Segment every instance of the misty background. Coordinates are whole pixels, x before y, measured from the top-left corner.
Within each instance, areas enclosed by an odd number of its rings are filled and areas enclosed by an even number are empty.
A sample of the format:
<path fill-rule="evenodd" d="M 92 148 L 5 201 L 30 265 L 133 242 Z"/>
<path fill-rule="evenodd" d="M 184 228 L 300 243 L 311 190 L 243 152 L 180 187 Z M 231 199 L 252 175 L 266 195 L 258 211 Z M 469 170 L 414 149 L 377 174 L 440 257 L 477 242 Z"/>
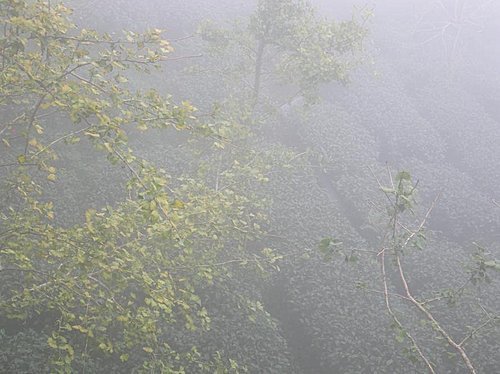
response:
<path fill-rule="evenodd" d="M 163 62 L 163 69 L 142 77 L 132 70 L 125 73 L 132 89 L 154 88 L 177 104 L 187 100 L 198 109 L 193 115 L 221 127 L 220 136 L 234 141 L 215 149 L 209 140 L 174 130 L 133 131 L 128 135 L 131 150 L 167 173 L 175 188 L 201 192 L 203 182 L 218 192 L 234 188 L 218 178 L 226 168 L 236 183 L 234 189 L 250 207 L 219 222 L 252 221 L 266 214 L 259 227 L 265 233 L 246 237 L 242 245 L 237 234 L 210 233 L 210 237 L 228 235 L 219 257 L 207 259 L 220 263 L 233 260 L 232 248 L 244 246 L 243 252 L 252 254 L 269 247 L 280 256 L 264 274 L 256 275 L 243 264 L 232 265 L 212 284 L 203 280 L 194 285 L 210 318 L 210 329 L 188 331 L 172 322 L 161 337 L 179 352 L 187 352 L 196 345 L 201 363 L 220 356 L 238 362 L 240 372 L 261 373 L 428 373 L 406 334 L 395 325 L 385 307 L 379 260 L 391 213 L 380 185 L 388 186 L 399 170 L 407 171 L 416 185 L 416 202 L 400 228 L 417 227 L 432 206 L 420 243 L 403 254 L 411 289 L 420 299 L 440 299 L 429 308 L 450 334 L 463 343 L 478 373 L 497 373 L 500 362 L 498 319 L 500 308 L 498 271 L 488 276 L 486 282 L 471 283 L 478 260 L 485 270 L 500 257 L 500 167 L 500 4 L 496 1 L 449 0 L 311 1 L 319 19 L 347 20 L 368 12 L 362 50 L 351 54 L 361 63 L 353 63 L 344 82 L 336 79 L 318 84 L 317 89 L 291 96 L 293 85 L 274 83 L 271 73 L 262 79 L 262 91 L 252 110 L 243 111 L 244 93 L 252 78 L 245 75 L 242 49 L 218 50 L 206 30 L 226 28 L 236 35 L 254 14 L 258 2 L 233 0 L 120 0 L 98 1 L 71 0 L 65 3 L 74 10 L 71 18 L 78 27 L 118 36 L 124 30 L 140 31 L 156 28 L 165 30 L 164 37 L 173 42 L 172 61 Z M 129 169 L 111 165 L 83 141 L 70 149 L 60 144 L 58 183 L 47 190 L 47 199 L 53 201 L 57 225 L 67 227 L 83 223 L 86 211 L 128 199 L 127 190 L 117 187 L 127 182 Z M 46 345 L 51 317 L 12 322 L 5 314 L 0 320 L 0 373 L 51 372 Z M 394 309 L 439 373 L 464 373 L 468 368 L 431 325 L 404 297 L 393 297 Z M 72 372 L 175 372 L 141 368 L 140 347 L 128 363 L 112 352 L 86 355 L 89 364 L 73 363 Z M 393 294 L 405 294 L 393 261 L 388 260 L 389 288 Z M 218 119 L 219 110 L 233 113 L 227 123 Z M 195 245 L 195 256 L 209 246 L 201 241 Z M 187 364 L 182 367 L 188 373 L 204 372 Z M 242 169 L 231 170 L 235 158 Z M 256 303 L 248 307 L 241 295 Z M 243 198 L 263 204 L 253 206 Z"/>

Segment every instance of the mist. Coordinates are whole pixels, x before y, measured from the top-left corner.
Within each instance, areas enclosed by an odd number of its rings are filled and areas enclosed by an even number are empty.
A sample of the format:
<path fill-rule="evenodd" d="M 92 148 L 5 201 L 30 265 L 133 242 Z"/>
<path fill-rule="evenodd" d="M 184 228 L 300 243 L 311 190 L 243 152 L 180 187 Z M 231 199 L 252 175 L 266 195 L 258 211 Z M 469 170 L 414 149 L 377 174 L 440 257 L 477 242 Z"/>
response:
<path fill-rule="evenodd" d="M 500 363 L 500 192 L 500 3 L 486 0 L 408 0 L 404 1 L 308 0 L 108 0 L 7 0 L 0 2 L 0 310 L 0 373 L 495 373 Z"/>

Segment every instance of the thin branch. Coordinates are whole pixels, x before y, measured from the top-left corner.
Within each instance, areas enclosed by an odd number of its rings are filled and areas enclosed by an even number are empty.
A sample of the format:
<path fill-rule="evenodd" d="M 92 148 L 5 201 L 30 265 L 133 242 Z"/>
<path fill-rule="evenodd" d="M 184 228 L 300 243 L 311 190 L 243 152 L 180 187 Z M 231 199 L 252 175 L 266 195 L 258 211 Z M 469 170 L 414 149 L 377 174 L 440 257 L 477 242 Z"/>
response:
<path fill-rule="evenodd" d="M 41 114 L 37 115 L 36 118 L 37 119 L 48 117 L 52 115 L 56 114 L 60 112 L 59 110 L 55 110 L 53 111 L 48 112 Z"/>
<path fill-rule="evenodd" d="M 78 79 L 83 82 L 88 84 L 95 88 L 104 93 L 107 91 L 95 83 L 73 72 L 71 72 L 68 74 Z"/>
<path fill-rule="evenodd" d="M 394 293 L 388 292 L 388 295 L 391 296 L 397 297 L 405 300 L 409 300 L 408 297 L 405 296 L 397 293 Z M 383 291 L 372 289 L 367 289 L 363 288 L 362 290 L 374 293 L 381 294 L 385 295 L 385 290 Z"/>
<path fill-rule="evenodd" d="M 388 164 L 386 164 L 386 168 L 388 175 L 389 179 L 391 183 L 392 188 L 395 189 L 394 181 L 392 175 L 390 168 Z"/>
<path fill-rule="evenodd" d="M 264 259 L 262 259 L 257 256 L 255 256 L 256 258 L 251 259 L 253 258 L 247 259 L 249 258 L 234 259 L 215 263 L 203 264 L 195 264 L 191 265 L 179 266 L 173 268 L 171 268 L 175 270 L 193 268 L 203 268 L 218 267 L 236 263 L 241 264 L 250 262 L 257 263 L 264 261 Z"/>
<path fill-rule="evenodd" d="M 375 179 L 379 187 L 383 192 L 386 197 L 391 205 L 393 205 L 393 203 L 390 197 L 390 196 L 385 190 L 379 179 L 376 175 L 374 171 L 371 167 L 368 167 L 370 171 Z"/>
<path fill-rule="evenodd" d="M 90 129 L 93 126 L 88 126 L 88 127 L 69 133 L 54 140 L 46 146 L 37 152 L 32 156 L 32 158 L 36 157 L 50 148 L 57 143 L 66 139 L 72 136 L 74 136 L 85 131 Z"/>
<path fill-rule="evenodd" d="M 190 34 L 192 35 L 189 35 L 175 39 L 169 39 L 168 41 L 172 43 L 177 42 L 183 41 L 191 38 L 195 37 L 195 34 Z"/>
<path fill-rule="evenodd" d="M 485 322 L 480 325 L 475 329 L 468 334 L 458 345 L 462 347 L 465 343 L 475 335 L 482 329 L 491 323 L 498 319 L 500 319 L 500 316 L 490 316 Z"/>
<path fill-rule="evenodd" d="M 180 60 L 195 58 L 200 58 L 204 56 L 202 54 L 198 54 L 196 55 L 190 55 L 174 57 L 166 58 L 160 58 L 157 60 L 152 60 L 146 59 L 142 60 L 136 59 L 126 58 L 128 59 L 124 59 L 121 61 L 132 63 L 145 65 L 152 64 L 156 62 L 164 62 Z"/>
<path fill-rule="evenodd" d="M 96 282 L 110 294 L 110 298 L 107 299 L 111 301 L 116 305 L 117 305 L 120 310 L 120 311 L 124 311 L 124 307 L 118 302 L 115 299 L 113 295 L 114 294 L 112 290 L 105 284 L 97 278 L 93 277 L 92 275 L 88 275 L 88 278 Z"/>
<path fill-rule="evenodd" d="M 481 304 L 479 304 L 480 307 L 485 314 L 486 315 L 489 317 L 493 314 L 492 313 L 486 310 L 486 308 Z"/>
<path fill-rule="evenodd" d="M 298 158 L 302 156 L 307 154 L 308 152 L 309 151 L 305 151 L 303 152 L 295 155 L 290 159 L 288 160 L 288 164 L 289 163 Z"/>
<path fill-rule="evenodd" d="M 405 248 L 411 239 L 422 230 L 424 226 L 435 206 L 437 202 L 441 195 L 442 191 L 440 191 L 436 196 L 420 224 L 416 230 L 411 233 L 402 246 L 402 248 Z"/>
<path fill-rule="evenodd" d="M 140 42 L 146 44 L 155 44 L 158 42 L 156 41 L 139 40 L 135 41 L 123 40 L 119 39 L 113 40 L 93 39 L 89 39 L 81 38 L 76 36 L 56 35 L 50 35 L 46 37 L 48 38 L 56 40 L 65 40 L 74 41 L 83 44 L 101 44 L 120 45 L 120 44 L 124 45 L 128 44 L 129 45 L 136 45 Z M 175 40 L 171 41 L 179 41 L 190 37 L 185 37 Z"/>
<path fill-rule="evenodd" d="M 28 122 L 28 126 L 26 134 L 26 140 L 24 150 L 24 155 L 27 155 L 29 143 L 29 140 L 30 132 L 34 124 L 38 111 L 40 108 L 44 100 L 47 95 L 47 93 L 42 94 L 39 99 L 35 105 L 29 120 Z"/>
<path fill-rule="evenodd" d="M 27 113 L 22 113 L 12 120 L 6 124 L 5 125 L 0 131 L 0 135 L 2 135 L 9 127 L 13 125 L 19 120 L 23 118 L 26 114 Z"/>
<path fill-rule="evenodd" d="M 452 296 L 448 295 L 444 295 L 436 296 L 436 297 L 420 301 L 420 303 L 424 306 L 431 303 L 446 299 L 459 294 L 461 295 L 464 291 L 469 283 L 471 282 L 470 279 L 467 279 L 462 286 L 458 287 L 457 289 L 451 290 L 452 294 Z"/>
<path fill-rule="evenodd" d="M 199 54 L 195 55 L 190 55 L 174 57 L 166 58 L 161 59 L 161 61 L 172 61 L 188 59 L 195 58 L 199 58 L 203 57 L 203 54 Z"/>

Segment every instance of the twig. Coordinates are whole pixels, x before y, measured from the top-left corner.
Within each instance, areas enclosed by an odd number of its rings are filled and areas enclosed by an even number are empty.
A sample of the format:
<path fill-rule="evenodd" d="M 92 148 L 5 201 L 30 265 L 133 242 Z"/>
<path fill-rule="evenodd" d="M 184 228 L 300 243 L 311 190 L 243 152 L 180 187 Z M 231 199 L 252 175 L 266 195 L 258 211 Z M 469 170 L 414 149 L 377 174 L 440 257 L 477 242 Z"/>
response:
<path fill-rule="evenodd" d="M 117 305 L 120 310 L 120 311 L 124 311 L 124 307 L 118 302 L 115 299 L 113 295 L 113 291 L 105 284 L 97 278 L 93 277 L 92 275 L 88 275 L 88 278 L 96 282 L 102 287 L 110 294 L 110 298 L 107 299 L 111 301 L 116 305 Z"/>
<path fill-rule="evenodd" d="M 186 36 L 175 39 L 170 39 L 169 42 L 178 42 L 195 37 L 195 34 L 191 34 L 191 35 Z"/>
<path fill-rule="evenodd" d="M 102 92 L 106 92 L 107 91 L 95 83 L 73 72 L 71 72 L 68 74 L 88 84 Z"/>
<path fill-rule="evenodd" d="M 35 105 L 29 120 L 28 123 L 28 127 L 26 133 L 26 140 L 24 150 L 24 155 L 27 155 L 29 143 L 29 140 L 30 132 L 34 124 L 38 110 L 39 110 L 44 100 L 47 95 L 47 93 L 42 94 L 39 99 Z"/>
<path fill-rule="evenodd" d="M 289 163 L 298 158 L 308 153 L 308 151 L 304 151 L 304 152 L 294 155 L 290 160 L 288 160 Z"/>
<path fill-rule="evenodd" d="M 5 125 L 0 131 L 0 135 L 2 135 L 8 128 L 14 124 L 19 120 L 23 118 L 26 114 L 27 113 L 22 113 L 12 120 L 6 124 Z"/>
<path fill-rule="evenodd" d="M 69 133 L 56 139 L 40 150 L 31 157 L 33 158 L 44 152 L 48 149 L 50 148 L 57 143 L 69 137 L 73 136 L 90 129 L 93 126 L 88 126 L 88 127 Z"/>
<path fill-rule="evenodd" d="M 440 197 L 442 192 L 440 191 L 434 199 L 432 203 L 420 224 L 416 230 L 411 233 L 404 243 L 402 247 L 403 248 L 405 248 L 411 239 L 417 234 L 421 231 L 429 217 L 435 206 L 437 202 Z"/>
<path fill-rule="evenodd" d="M 490 316 L 485 322 L 480 325 L 475 329 L 468 334 L 458 345 L 462 347 L 465 343 L 482 329 L 495 320 L 500 318 L 499 316 Z"/>
<path fill-rule="evenodd" d="M 391 205 L 393 205 L 393 203 L 391 199 L 389 194 L 386 192 L 385 192 L 384 188 L 379 179 L 376 175 L 372 168 L 370 167 L 368 167 L 371 173 L 375 179 L 379 187 L 383 192 L 386 197 Z M 392 180 L 391 181 L 392 183 Z"/>
<path fill-rule="evenodd" d="M 409 300 L 406 296 L 396 293 L 394 293 L 388 292 L 388 295 L 391 296 L 397 297 L 402 299 Z M 385 291 L 383 291 L 372 289 L 368 289 L 362 288 L 363 291 L 367 291 L 369 292 L 381 294 L 385 294 Z"/>
<path fill-rule="evenodd" d="M 442 300 L 443 299 L 450 298 L 450 296 L 448 295 L 441 295 L 433 298 L 428 299 L 420 301 L 420 303 L 424 306 L 431 303 Z M 453 295 L 462 294 L 469 283 L 471 279 L 467 279 L 462 286 L 461 286 L 454 290 L 452 290 Z"/>
<path fill-rule="evenodd" d="M 180 60 L 195 58 L 200 58 L 204 56 L 202 54 L 198 54 L 196 55 L 190 55 L 174 57 L 164 58 L 158 58 L 157 60 L 153 59 L 154 60 L 146 59 L 142 60 L 129 58 L 125 59 L 122 60 L 122 61 L 136 64 L 140 64 L 145 65 L 152 64 L 156 62 L 164 62 Z"/>
<path fill-rule="evenodd" d="M 391 183 L 392 188 L 395 189 L 395 187 L 391 171 L 389 166 L 386 162 L 386 168 L 388 175 L 389 179 Z"/>

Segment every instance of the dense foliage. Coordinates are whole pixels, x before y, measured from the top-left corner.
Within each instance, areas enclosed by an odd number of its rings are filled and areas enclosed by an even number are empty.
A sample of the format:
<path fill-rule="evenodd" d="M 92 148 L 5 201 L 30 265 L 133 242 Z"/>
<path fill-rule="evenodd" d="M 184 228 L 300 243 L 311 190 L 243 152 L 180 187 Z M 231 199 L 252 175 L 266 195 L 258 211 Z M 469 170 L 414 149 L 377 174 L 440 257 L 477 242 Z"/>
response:
<path fill-rule="evenodd" d="M 6 0 L 0 2 L 0 226 L 0 373 L 65 372 L 265 373 L 476 372 L 497 372 L 499 355 L 498 241 L 499 209 L 497 196 L 499 117 L 493 98 L 498 87 L 470 78 L 480 71 L 499 81 L 493 65 L 467 54 L 469 44 L 481 43 L 477 34 L 467 37 L 446 32 L 442 40 L 447 48 L 437 53 L 429 47 L 440 40 L 425 29 L 453 22 L 452 8 L 461 1 L 443 1 L 439 13 L 426 14 L 436 4 L 428 0 L 416 12 L 422 18 L 414 25 L 407 5 L 390 5 L 399 12 L 381 21 L 376 10 L 372 40 L 366 50 L 370 12 L 363 8 L 342 21 L 326 18 L 306 0 L 219 2 L 222 10 L 206 10 L 197 2 L 147 0 L 139 13 L 135 1 L 117 0 L 106 2 Z M 487 2 L 467 14 L 464 6 L 459 20 L 481 22 L 488 31 Z M 341 2 L 324 10 L 341 10 Z"/>
<path fill-rule="evenodd" d="M 210 329 L 210 317 L 200 295 L 201 290 L 216 286 L 230 287 L 225 279 L 231 275 L 226 265 L 250 260 L 253 264 L 275 260 L 271 249 L 248 251 L 244 243 L 259 236 L 263 219 L 262 206 L 229 187 L 231 177 L 222 178 L 226 188 L 214 189 L 203 180 L 180 175 L 172 176 L 134 154 L 128 143 L 128 134 L 149 128 L 168 129 L 215 137 L 217 133 L 193 117 L 194 108 L 186 100 L 177 106 L 154 91 L 132 91 L 127 88 L 127 75 L 133 68 L 140 73 L 161 60 L 168 60 L 172 49 L 169 43 L 161 38 L 159 29 L 142 34 L 128 32 L 118 39 L 83 29 L 79 30 L 68 19 L 69 10 L 64 5 L 41 2 L 11 1 L 1 5 L 2 21 L 5 25 L 2 40 L 2 111 L 3 115 L 2 188 L 3 197 L 1 238 L 2 318 L 37 327 L 51 350 L 50 366 L 62 371 L 102 369 L 127 370 L 134 368 L 165 372 L 184 371 L 187 364 L 207 370 L 223 359 L 215 352 L 204 358 L 195 348 L 168 336 L 174 331 L 186 333 Z M 114 205 L 92 206 L 94 190 L 81 201 L 71 201 L 79 209 L 65 211 L 64 202 L 44 190 L 58 190 L 58 168 L 66 169 L 64 142 L 71 147 L 82 140 L 89 141 L 94 147 L 85 151 L 99 152 L 113 164 L 120 164 L 129 176 L 121 179 Z M 242 293 L 233 300 L 245 310 L 255 309 L 249 295 Z M 72 225 L 68 215 L 83 211 L 84 220 Z M 21 327 L 11 322 L 8 329 Z M 98 157 L 91 157 L 90 162 L 97 163 Z"/>

